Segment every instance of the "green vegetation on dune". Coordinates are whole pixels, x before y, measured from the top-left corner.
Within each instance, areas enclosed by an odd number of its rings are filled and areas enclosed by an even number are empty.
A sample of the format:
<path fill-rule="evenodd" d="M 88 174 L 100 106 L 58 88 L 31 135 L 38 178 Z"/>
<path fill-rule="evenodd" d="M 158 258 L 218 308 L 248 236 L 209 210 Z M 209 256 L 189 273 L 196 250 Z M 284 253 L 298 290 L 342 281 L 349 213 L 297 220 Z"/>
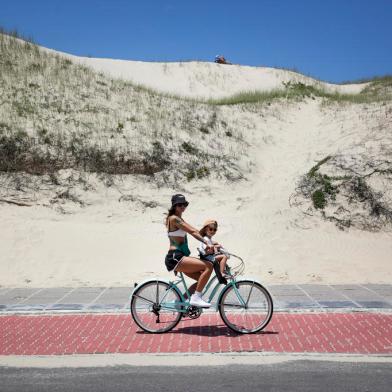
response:
<path fill-rule="evenodd" d="M 381 76 L 375 76 L 367 78 L 363 78 L 359 79 L 351 80 L 344 81 L 338 84 L 344 85 L 349 84 L 360 84 L 377 82 L 378 83 L 382 83 L 386 82 L 387 83 L 391 81 L 392 79 L 392 75 L 388 74 L 387 75 Z"/>
<path fill-rule="evenodd" d="M 357 94 L 346 94 L 335 92 L 329 92 L 320 87 L 305 84 L 301 82 L 294 83 L 290 82 L 284 83 L 282 89 L 278 89 L 263 92 L 259 91 L 242 92 L 226 98 L 216 99 L 211 99 L 205 102 L 214 105 L 230 105 L 254 103 L 262 103 L 269 102 L 276 99 L 288 99 L 295 100 L 313 97 L 323 98 L 328 102 L 346 102 L 356 104 L 388 101 L 392 101 L 392 77 L 386 77 L 375 80 L 365 87 L 364 90 Z"/>
<path fill-rule="evenodd" d="M 32 174 L 52 173 L 61 169 L 68 169 L 115 174 L 140 174 L 159 177 L 160 182 L 169 183 L 208 176 L 212 173 L 223 178 L 234 180 L 242 178 L 244 174 L 239 164 L 247 165 L 246 143 L 236 135 L 237 130 L 224 122 L 216 107 L 158 93 L 125 81 L 110 78 L 87 67 L 74 63 L 65 57 L 47 52 L 33 43 L 20 40 L 16 32 L 13 36 L 0 34 L 0 84 L 1 88 L 0 109 L 0 172 L 26 172 Z M 199 140 L 196 152 L 184 147 L 196 135 Z"/>
<path fill-rule="evenodd" d="M 324 219 L 334 222 L 342 230 L 352 227 L 370 231 L 378 231 L 392 225 L 392 203 L 388 196 L 388 188 L 392 171 L 392 162 L 388 159 L 378 158 L 373 160 L 369 158 L 364 162 L 356 156 L 353 166 L 348 164 L 345 158 L 337 155 L 333 156 L 330 155 L 321 160 L 302 177 L 296 191 L 296 195 L 312 202 L 313 209 L 319 212 Z M 384 183 L 384 193 L 374 187 L 374 182 L 376 178 Z M 333 175 L 324 173 L 327 169 L 340 173 Z M 311 207 L 307 213 L 309 214 Z"/>

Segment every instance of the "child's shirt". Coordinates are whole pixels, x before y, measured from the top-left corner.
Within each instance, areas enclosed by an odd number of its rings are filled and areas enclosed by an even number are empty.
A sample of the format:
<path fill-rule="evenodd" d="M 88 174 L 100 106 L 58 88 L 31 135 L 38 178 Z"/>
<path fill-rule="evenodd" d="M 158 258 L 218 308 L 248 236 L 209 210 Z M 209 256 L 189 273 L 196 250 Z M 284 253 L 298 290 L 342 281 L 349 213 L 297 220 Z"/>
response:
<path fill-rule="evenodd" d="M 203 255 L 206 255 L 206 250 L 207 244 L 206 244 L 203 242 L 201 242 L 199 248 L 198 248 L 200 253 Z M 208 245 L 213 245 L 213 241 L 208 236 L 204 236 L 203 239 L 207 241 Z"/>
<path fill-rule="evenodd" d="M 230 257 L 230 255 L 226 249 L 221 246 L 218 252 L 214 252 L 210 254 L 214 255 L 221 254 L 225 254 L 229 259 Z M 199 247 L 198 249 L 201 255 L 205 256 L 206 254 L 206 250 L 207 244 L 206 244 L 203 242 L 201 242 Z M 202 238 L 208 242 L 208 245 L 214 245 L 214 241 L 207 236 L 205 236 Z"/>

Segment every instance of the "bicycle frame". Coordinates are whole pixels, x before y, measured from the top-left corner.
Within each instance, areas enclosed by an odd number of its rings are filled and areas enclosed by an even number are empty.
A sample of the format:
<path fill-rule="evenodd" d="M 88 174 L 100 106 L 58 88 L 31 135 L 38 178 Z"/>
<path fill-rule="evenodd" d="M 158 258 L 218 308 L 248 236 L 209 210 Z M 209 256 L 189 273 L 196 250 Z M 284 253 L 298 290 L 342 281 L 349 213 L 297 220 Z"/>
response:
<path fill-rule="evenodd" d="M 241 260 L 240 262 L 226 268 L 225 272 L 228 282 L 225 286 L 221 285 L 218 280 L 219 272 L 214 268 L 216 274 L 212 275 L 202 291 L 205 300 L 211 303 L 217 296 L 214 306 L 210 310 L 218 311 L 224 322 L 230 329 L 242 333 L 254 333 L 264 328 L 270 321 L 273 311 L 273 304 L 271 296 L 262 284 L 253 278 L 243 276 L 244 266 L 243 260 L 237 255 L 229 254 Z M 165 277 L 145 280 L 139 284 L 135 283 L 130 297 L 132 316 L 141 329 L 150 332 L 167 332 L 176 326 L 182 318 L 187 316 L 192 319 L 199 317 L 205 309 L 190 304 L 191 295 L 185 278 L 188 276 L 180 272 L 174 279 L 170 280 Z M 235 317 L 232 321 L 230 315 L 245 316 L 249 314 L 261 319 L 259 324 L 246 328 L 242 321 L 238 324 Z M 160 315 L 169 322 L 168 327 L 150 326 L 149 323 L 154 320 L 154 313 L 156 317 L 156 323 L 160 323 Z M 143 315 L 148 314 L 147 322 L 140 318 L 138 314 Z M 256 291 L 256 302 L 250 297 Z M 143 290 L 144 285 L 148 290 Z"/>
<path fill-rule="evenodd" d="M 175 303 L 171 302 L 165 303 L 164 301 L 167 294 L 164 295 L 159 304 L 162 308 L 170 310 L 175 310 L 179 312 L 186 313 L 187 309 L 190 305 L 189 303 L 190 293 L 182 272 L 180 272 L 180 278 L 174 281 L 167 281 L 166 278 L 156 279 L 157 284 L 161 280 L 167 282 L 170 288 L 174 290 L 179 294 L 181 301 Z M 204 296 L 216 281 L 215 286 L 212 290 L 208 298 L 208 301 L 211 302 L 220 288 L 220 284 L 217 279 L 215 274 L 208 282 L 202 293 Z M 231 276 L 231 281 L 227 284 L 233 286 L 234 291 L 240 303 L 240 306 L 246 307 L 249 300 L 245 301 L 241 296 L 237 287 L 237 283 L 244 279 L 237 281 L 235 277 Z M 221 290 L 220 294 L 216 303 L 215 310 L 218 311 L 221 297 L 225 286 Z M 178 286 L 181 282 L 185 289 L 188 299 L 186 299 L 181 291 Z M 130 300 L 133 296 L 135 291 L 139 285 L 136 284 L 130 296 Z M 139 284 L 141 285 L 147 282 L 151 281 L 151 279 L 147 279 Z M 248 278 L 245 280 L 250 280 L 256 282 L 253 278 Z M 235 256 L 239 259 L 241 257 Z M 154 302 L 147 300 L 147 302 Z M 167 290 L 168 293 L 170 290 Z"/>
<path fill-rule="evenodd" d="M 188 312 L 186 308 L 189 306 L 189 299 L 191 295 L 189 291 L 188 287 L 184 278 L 184 274 L 180 272 L 180 278 L 174 281 L 169 281 L 170 287 L 177 291 L 181 298 L 181 302 L 176 303 L 175 306 L 176 310 L 184 313 Z M 245 307 L 246 303 L 240 294 L 237 287 L 237 282 L 235 278 L 227 285 L 232 285 L 239 301 L 241 305 Z M 208 302 L 211 302 L 220 288 L 221 284 L 218 282 L 216 282 L 215 286 L 212 290 L 208 298 Z M 204 296 L 212 286 L 217 279 L 217 277 L 215 276 L 209 280 L 202 293 Z M 166 293 L 159 304 L 166 309 L 173 309 L 172 304 L 166 304 L 163 302 L 166 295 Z M 186 295 L 187 293 L 188 300 L 186 300 L 182 292 L 178 288 L 178 283 L 182 283 L 185 289 Z M 219 296 L 215 308 L 216 312 L 218 310 L 220 295 Z M 183 308 L 178 309 L 179 305 Z M 222 292 L 225 286 L 221 290 L 221 294 Z"/>

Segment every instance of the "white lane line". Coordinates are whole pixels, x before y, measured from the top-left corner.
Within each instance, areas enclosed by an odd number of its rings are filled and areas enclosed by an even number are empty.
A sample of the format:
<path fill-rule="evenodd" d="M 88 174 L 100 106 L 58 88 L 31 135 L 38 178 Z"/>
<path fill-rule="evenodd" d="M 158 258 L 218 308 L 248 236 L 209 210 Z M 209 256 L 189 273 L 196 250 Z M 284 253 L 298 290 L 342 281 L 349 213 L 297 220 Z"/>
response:
<path fill-rule="evenodd" d="M 349 297 L 345 294 L 336 289 L 332 286 L 328 284 L 326 285 L 328 286 L 333 290 L 340 294 L 351 302 L 358 306 L 358 307 L 363 308 L 365 307 L 361 305 L 354 300 Z"/>
<path fill-rule="evenodd" d="M 324 307 L 315 299 L 310 296 L 303 288 L 298 285 L 294 285 L 303 292 L 312 302 L 316 303 L 319 307 L 323 309 Z"/>
<path fill-rule="evenodd" d="M 94 300 L 89 303 L 85 305 L 85 308 L 87 308 L 96 302 L 110 287 L 107 287 L 103 289 Z"/>
<path fill-rule="evenodd" d="M 38 290 L 33 292 L 32 294 L 25 298 L 15 304 L 16 305 L 22 304 L 23 303 L 32 297 L 36 294 L 46 289 L 44 288 L 40 288 L 42 289 L 38 289 Z"/>
<path fill-rule="evenodd" d="M 390 304 L 392 304 L 392 302 L 384 297 L 373 290 L 366 287 L 360 284 L 357 285 L 361 287 L 364 289 L 369 291 L 370 292 L 375 294 Z"/>
<path fill-rule="evenodd" d="M 2 296 L 6 294 L 7 293 L 12 292 L 10 291 L 15 290 L 15 288 L 8 288 L 10 289 L 5 289 L 4 291 L 0 293 L 0 296 Z"/>
<path fill-rule="evenodd" d="M 71 288 L 69 291 L 56 301 L 51 304 L 48 305 L 45 309 L 45 310 L 53 306 L 54 305 L 58 304 L 60 302 L 69 295 L 77 289 L 76 286 L 75 288 Z"/>

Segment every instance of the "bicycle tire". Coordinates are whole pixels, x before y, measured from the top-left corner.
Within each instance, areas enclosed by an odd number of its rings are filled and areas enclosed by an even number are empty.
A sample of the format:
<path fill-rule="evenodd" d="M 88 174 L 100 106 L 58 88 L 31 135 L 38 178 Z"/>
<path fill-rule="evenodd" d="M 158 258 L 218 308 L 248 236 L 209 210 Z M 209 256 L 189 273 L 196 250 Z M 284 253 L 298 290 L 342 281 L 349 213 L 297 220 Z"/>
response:
<path fill-rule="evenodd" d="M 273 303 L 271 295 L 265 287 L 259 283 L 254 281 L 248 280 L 242 280 L 236 282 L 237 288 L 241 290 L 241 286 L 250 285 L 254 287 L 250 290 L 249 298 L 254 288 L 260 291 L 265 299 L 267 306 L 266 316 L 264 317 L 262 322 L 254 328 L 250 329 L 245 328 L 234 324 L 229 319 L 226 313 L 226 308 L 231 309 L 234 307 L 239 308 L 246 308 L 241 305 L 227 304 L 225 302 L 231 292 L 234 291 L 233 285 L 229 284 L 222 291 L 219 299 L 218 306 L 220 315 L 225 324 L 232 330 L 243 334 L 247 334 L 256 333 L 260 331 L 266 327 L 270 321 L 272 317 L 273 313 Z M 239 303 L 238 296 L 237 298 Z"/>
<path fill-rule="evenodd" d="M 159 318 L 154 312 L 152 308 L 154 304 L 157 305 L 156 299 L 153 301 L 145 297 L 145 295 L 140 296 L 142 292 L 147 290 L 151 286 L 153 289 L 158 287 L 158 297 L 161 290 L 160 287 L 165 290 L 171 289 L 171 295 L 175 298 L 171 298 L 172 303 L 176 301 L 181 302 L 181 297 L 177 288 L 162 280 L 151 280 L 142 284 L 135 289 L 132 296 L 130 307 L 132 317 L 136 324 L 143 330 L 150 333 L 164 333 L 170 331 L 178 324 L 182 317 L 182 312 L 174 309 L 165 309 L 170 313 L 174 313 L 172 321 L 168 322 L 166 326 L 162 328 L 153 328 L 148 326 L 147 323 L 142 322 L 142 319 L 136 308 L 137 304 L 140 299 L 149 305 L 149 314 L 145 319 L 151 318 L 150 324 L 154 325 L 153 321 L 155 317 L 155 324 L 160 324 L 162 323 L 157 321 L 162 316 L 158 310 Z"/>

